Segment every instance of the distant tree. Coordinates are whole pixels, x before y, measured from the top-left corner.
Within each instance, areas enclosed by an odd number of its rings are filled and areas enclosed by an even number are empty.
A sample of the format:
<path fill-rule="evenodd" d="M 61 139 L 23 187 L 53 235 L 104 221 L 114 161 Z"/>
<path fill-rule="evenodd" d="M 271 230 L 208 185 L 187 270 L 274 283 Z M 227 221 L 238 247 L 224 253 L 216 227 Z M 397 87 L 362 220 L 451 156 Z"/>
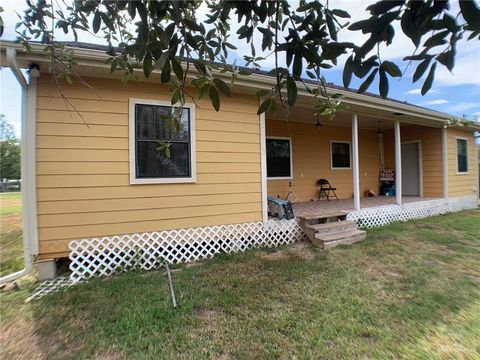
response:
<path fill-rule="evenodd" d="M 20 142 L 16 137 L 14 131 L 13 126 L 7 122 L 4 115 L 0 113 L 0 179 L 20 179 Z"/>

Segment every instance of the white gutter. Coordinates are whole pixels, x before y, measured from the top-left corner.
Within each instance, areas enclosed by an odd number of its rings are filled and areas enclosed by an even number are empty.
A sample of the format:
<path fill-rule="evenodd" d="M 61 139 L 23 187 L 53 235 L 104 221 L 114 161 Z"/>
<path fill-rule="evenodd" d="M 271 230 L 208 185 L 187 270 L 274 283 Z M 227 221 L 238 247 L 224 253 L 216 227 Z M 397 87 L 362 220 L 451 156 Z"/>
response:
<path fill-rule="evenodd" d="M 19 67 L 16 60 L 16 50 L 8 47 L 6 52 L 7 58 L 7 66 L 10 67 L 14 75 L 20 83 L 22 90 L 21 130 L 22 135 L 21 152 L 21 170 L 22 182 L 21 187 L 23 211 L 23 236 L 24 258 L 24 269 L 0 278 L 0 284 L 13 281 L 20 277 L 27 275 L 32 271 L 33 265 L 31 241 L 36 238 L 32 235 L 37 233 L 37 229 L 32 229 L 30 221 L 34 220 L 33 224 L 36 226 L 36 212 L 32 213 L 32 209 L 36 209 L 36 200 L 35 189 L 33 189 L 34 196 L 32 200 L 32 185 L 30 179 L 35 177 L 35 172 L 29 174 L 28 171 L 32 171 L 35 167 L 30 167 L 31 157 L 28 150 L 34 149 L 35 143 L 31 144 L 31 126 L 35 126 L 35 109 L 36 105 L 35 82 L 36 78 L 28 84 Z M 33 125 L 31 120 L 27 122 L 33 115 Z M 33 138 L 36 133 L 33 132 Z"/>

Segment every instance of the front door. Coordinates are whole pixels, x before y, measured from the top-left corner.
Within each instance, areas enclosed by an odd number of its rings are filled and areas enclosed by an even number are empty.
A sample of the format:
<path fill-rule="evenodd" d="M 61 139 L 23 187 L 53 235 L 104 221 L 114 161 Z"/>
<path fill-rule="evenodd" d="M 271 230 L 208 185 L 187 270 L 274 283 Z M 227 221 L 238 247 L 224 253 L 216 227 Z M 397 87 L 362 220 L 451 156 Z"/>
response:
<path fill-rule="evenodd" d="M 419 155 L 420 151 L 418 142 L 414 142 L 410 143 L 404 143 L 401 145 L 402 149 L 401 157 L 402 163 L 402 189 L 403 195 L 414 196 L 420 196 L 420 162 Z"/>

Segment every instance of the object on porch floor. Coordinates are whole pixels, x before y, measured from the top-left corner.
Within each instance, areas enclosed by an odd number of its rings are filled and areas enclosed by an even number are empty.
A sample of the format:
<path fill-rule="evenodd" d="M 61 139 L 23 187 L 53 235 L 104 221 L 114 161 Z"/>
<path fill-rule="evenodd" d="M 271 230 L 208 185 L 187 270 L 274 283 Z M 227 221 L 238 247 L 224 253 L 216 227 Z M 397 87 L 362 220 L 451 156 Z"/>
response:
<path fill-rule="evenodd" d="M 381 183 L 381 190 L 380 194 L 386 196 L 395 196 L 395 170 L 391 169 L 385 169 L 380 171 L 379 179 Z"/>
<path fill-rule="evenodd" d="M 300 226 L 312 243 L 318 246 L 323 250 L 334 247 L 341 244 L 350 244 L 366 239 L 366 232 L 362 230 L 359 230 L 356 222 L 346 220 L 347 212 L 340 211 L 332 213 L 312 215 L 300 216 Z"/>
<path fill-rule="evenodd" d="M 375 191 L 371 190 L 373 189 L 369 189 L 365 191 L 365 197 L 375 197 L 376 195 Z"/>
<path fill-rule="evenodd" d="M 267 197 L 268 203 L 268 215 L 279 219 L 283 219 L 290 220 L 294 219 L 294 215 L 291 203 L 288 201 L 270 196 Z"/>
<path fill-rule="evenodd" d="M 289 190 L 285 198 L 286 201 L 291 202 L 301 202 L 301 198 L 300 200 L 294 193 L 292 189 L 292 183 L 293 182 L 289 181 Z"/>
<path fill-rule="evenodd" d="M 338 200 L 339 200 L 335 192 L 336 188 L 332 187 L 328 180 L 326 179 L 319 179 L 317 182 L 317 186 L 320 186 L 318 198 L 319 201 L 322 195 L 326 196 L 327 200 L 330 201 L 330 198 L 334 196 L 331 195 L 332 192 L 337 201 Z"/>

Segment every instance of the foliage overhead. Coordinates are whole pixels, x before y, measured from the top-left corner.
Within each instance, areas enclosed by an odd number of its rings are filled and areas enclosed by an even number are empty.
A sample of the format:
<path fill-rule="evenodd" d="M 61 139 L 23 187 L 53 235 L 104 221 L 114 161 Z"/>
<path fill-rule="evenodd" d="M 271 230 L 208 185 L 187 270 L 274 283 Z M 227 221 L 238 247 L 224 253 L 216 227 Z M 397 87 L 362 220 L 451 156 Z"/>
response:
<path fill-rule="evenodd" d="M 0 179 L 20 179 L 20 144 L 15 135 L 13 127 L 10 123 L 7 122 L 4 115 L 0 113 Z"/>
<path fill-rule="evenodd" d="M 441 65 L 450 70 L 454 69 L 457 43 L 462 38 L 478 41 L 480 37 L 480 10 L 475 0 L 459 0 L 460 13 L 454 15 L 449 11 L 451 0 L 427 0 L 419 1 L 399 0 L 379 1 L 367 7 L 370 17 L 354 23 L 349 22 L 350 15 L 346 10 L 331 7 L 329 1 L 299 1 L 298 6 L 286 1 L 207 1 L 206 18 L 198 19 L 201 1 L 159 1 L 65 0 L 66 8 L 53 8 L 55 2 L 27 0 L 28 8 L 17 28 L 20 42 L 29 50 L 32 40 L 40 41 L 51 57 L 52 71 L 57 78 L 65 78 L 69 83 L 74 78 L 81 78 L 74 72 L 75 57 L 71 50 L 55 41 L 54 30 L 73 34 L 75 40 L 80 32 L 89 32 L 103 36 L 109 48 L 107 52 L 111 71 L 123 72 L 122 84 L 137 77 L 135 70 L 140 68 L 147 78 L 157 69 L 161 72 L 160 82 L 170 84 L 172 104 L 183 105 L 186 97 L 194 98 L 191 89 L 196 87 L 199 98 L 209 97 L 214 108 L 219 111 L 222 96 L 231 96 L 231 88 L 238 76 L 250 72 L 228 61 L 236 43 L 243 42 L 249 45 L 250 53 L 243 56 L 247 68 L 260 70 L 265 57 L 273 57 L 275 65 L 269 73 L 277 79 L 271 89 L 258 91 L 257 95 L 261 100 L 258 112 L 275 111 L 279 103 L 286 111 L 296 103 L 299 85 L 314 96 L 316 112 L 322 115 L 333 115 L 340 106 L 339 96 L 328 92 L 322 70 L 336 66 L 341 55 L 347 55 L 343 73 L 343 85 L 348 88 L 353 77 L 363 80 L 357 92 L 363 93 L 378 77 L 379 93 L 384 98 L 388 95 L 390 79 L 403 76 L 399 64 L 381 58 L 380 44 L 390 45 L 395 37 L 394 24 L 399 22 L 402 31 L 416 47 L 414 54 L 405 54 L 404 64 L 416 64 L 413 82 L 423 79 L 422 94 L 427 93 L 433 84 L 436 69 Z M 369 37 L 362 45 L 338 40 L 338 31 L 360 31 Z M 238 30 L 232 30 L 232 23 L 238 24 Z M 313 81 L 302 80 L 303 75 Z"/>

